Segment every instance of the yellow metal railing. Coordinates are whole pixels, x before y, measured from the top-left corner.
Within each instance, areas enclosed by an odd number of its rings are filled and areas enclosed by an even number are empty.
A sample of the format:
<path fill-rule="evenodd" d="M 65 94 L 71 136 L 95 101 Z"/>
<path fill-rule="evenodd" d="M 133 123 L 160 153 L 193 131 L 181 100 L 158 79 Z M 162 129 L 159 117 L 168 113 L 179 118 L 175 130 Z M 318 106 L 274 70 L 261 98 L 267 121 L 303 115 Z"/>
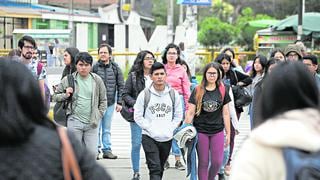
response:
<path fill-rule="evenodd" d="M 203 58 L 205 63 L 208 63 L 214 60 L 220 53 L 219 51 L 214 51 L 216 52 L 212 53 L 209 51 L 203 50 L 201 50 L 196 52 L 196 55 L 201 57 Z M 237 52 L 236 50 L 235 55 L 236 56 L 235 58 L 236 60 L 243 59 L 244 61 L 248 60 L 253 59 L 256 54 L 256 52 L 254 51 L 247 51 Z M 134 58 L 137 54 L 137 52 L 113 52 L 113 56 L 117 57 L 118 56 L 130 57 L 134 56 Z M 88 51 L 93 57 L 94 59 L 98 59 L 98 54 L 96 49 L 92 49 Z M 3 56 L 7 56 L 11 49 L 0 49 L 0 57 Z M 320 51 L 312 51 L 311 54 L 314 54 L 318 56 L 319 58 L 320 54 Z M 158 59 L 161 55 L 161 52 L 154 52 L 155 55 Z"/>
<path fill-rule="evenodd" d="M 212 59 L 212 57 L 211 52 L 206 51 L 202 51 L 200 52 L 196 52 L 196 55 L 205 57 L 207 63 L 208 62 Z M 120 56 L 134 56 L 134 57 L 139 53 L 133 52 L 114 52 L 111 54 L 115 57 Z M 98 55 L 97 50 L 89 50 L 90 55 L 95 59 L 98 59 Z M 155 52 L 154 55 L 158 58 L 160 55 L 161 57 L 161 52 Z"/>
<path fill-rule="evenodd" d="M 8 56 L 8 53 L 12 50 L 10 49 L 0 49 L 0 56 Z"/>

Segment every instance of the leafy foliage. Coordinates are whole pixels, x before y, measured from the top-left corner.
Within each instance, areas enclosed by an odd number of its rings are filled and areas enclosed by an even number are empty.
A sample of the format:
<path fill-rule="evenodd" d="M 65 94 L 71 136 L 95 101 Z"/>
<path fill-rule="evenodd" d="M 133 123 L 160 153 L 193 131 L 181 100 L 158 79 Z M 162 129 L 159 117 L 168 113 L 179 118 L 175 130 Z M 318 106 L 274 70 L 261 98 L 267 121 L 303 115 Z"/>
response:
<path fill-rule="evenodd" d="M 220 46 L 226 45 L 232 41 L 234 34 L 234 27 L 231 25 L 227 23 L 223 22 L 217 18 L 213 17 L 208 17 L 203 20 L 200 25 L 200 30 L 198 33 L 198 39 L 201 44 L 207 47 Z"/>
<path fill-rule="evenodd" d="M 236 21 L 236 33 L 239 35 L 236 37 L 236 41 L 238 45 L 244 46 L 248 49 L 252 49 L 253 47 L 253 39 L 255 32 L 260 28 L 256 28 L 250 27 L 248 23 L 249 21 L 267 19 L 273 19 L 273 18 L 267 15 L 261 14 L 257 14 L 256 16 L 251 8 L 246 8 L 242 10 Z"/>

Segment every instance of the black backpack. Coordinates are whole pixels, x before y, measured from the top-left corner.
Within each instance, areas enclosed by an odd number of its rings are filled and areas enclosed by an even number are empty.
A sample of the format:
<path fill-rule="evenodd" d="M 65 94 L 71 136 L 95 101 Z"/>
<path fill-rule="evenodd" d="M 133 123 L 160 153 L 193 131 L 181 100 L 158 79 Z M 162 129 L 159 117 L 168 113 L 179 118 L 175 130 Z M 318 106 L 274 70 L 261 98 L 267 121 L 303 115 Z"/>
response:
<path fill-rule="evenodd" d="M 284 148 L 283 150 L 283 154 L 285 162 L 286 168 L 286 179 L 289 180 L 319 180 L 320 178 L 320 151 L 314 152 L 308 152 L 301 150 L 300 150 L 293 148 Z"/>

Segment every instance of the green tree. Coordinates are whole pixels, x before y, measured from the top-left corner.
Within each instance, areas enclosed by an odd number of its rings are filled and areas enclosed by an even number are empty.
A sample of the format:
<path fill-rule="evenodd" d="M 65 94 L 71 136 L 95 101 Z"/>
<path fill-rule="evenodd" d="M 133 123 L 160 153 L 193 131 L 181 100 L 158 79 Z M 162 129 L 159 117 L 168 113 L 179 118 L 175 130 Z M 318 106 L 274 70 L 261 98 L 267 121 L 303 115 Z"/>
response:
<path fill-rule="evenodd" d="M 236 43 L 242 46 L 246 47 L 247 50 L 252 50 L 253 48 L 253 39 L 255 32 L 260 28 L 256 28 L 250 27 L 248 23 L 249 21 L 267 19 L 273 19 L 273 18 L 267 15 L 261 14 L 257 14 L 256 16 L 251 8 L 246 8 L 242 10 L 240 15 L 238 17 L 235 24 L 236 26 L 236 32 L 237 34 L 236 39 Z"/>
<path fill-rule="evenodd" d="M 230 18 L 234 10 L 233 6 L 230 4 L 221 0 L 213 0 L 212 7 L 212 14 L 213 14 L 221 20 L 227 22 L 229 21 L 229 16 Z"/>
<path fill-rule="evenodd" d="M 152 0 L 153 7 L 152 10 L 152 14 L 154 17 L 155 21 L 155 25 L 165 25 L 167 20 L 166 17 L 167 19 L 167 3 L 163 3 L 163 0 Z"/>
<path fill-rule="evenodd" d="M 209 48 L 211 48 L 214 46 L 222 46 L 228 44 L 232 41 L 234 34 L 234 27 L 231 25 L 227 23 L 223 22 L 219 19 L 214 17 L 208 17 L 203 20 L 200 24 L 200 30 L 198 33 L 198 39 L 201 44 Z"/>

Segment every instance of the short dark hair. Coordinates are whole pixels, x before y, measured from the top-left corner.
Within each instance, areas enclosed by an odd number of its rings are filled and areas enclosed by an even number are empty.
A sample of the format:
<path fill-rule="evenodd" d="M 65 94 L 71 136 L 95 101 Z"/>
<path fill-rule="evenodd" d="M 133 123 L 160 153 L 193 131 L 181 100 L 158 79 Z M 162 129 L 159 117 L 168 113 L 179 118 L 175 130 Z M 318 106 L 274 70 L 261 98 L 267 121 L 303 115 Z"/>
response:
<path fill-rule="evenodd" d="M 75 60 L 76 58 L 76 63 L 77 65 L 79 61 L 90 64 L 91 65 L 92 65 L 93 59 L 91 55 L 87 52 L 81 52 L 77 54 Z"/>
<path fill-rule="evenodd" d="M 177 64 L 181 64 L 180 54 L 181 52 L 180 53 L 180 48 L 176 45 L 172 43 L 171 43 L 167 45 L 162 56 L 162 60 L 163 64 L 167 64 L 167 53 L 170 48 L 172 48 L 176 49 L 177 53 L 176 65 Z"/>
<path fill-rule="evenodd" d="M 20 49 L 22 49 L 26 40 L 28 42 L 30 43 L 35 47 L 33 48 L 37 48 L 35 40 L 30 36 L 26 35 L 24 36 L 18 41 L 18 45 Z"/>
<path fill-rule="evenodd" d="M 226 51 L 230 51 L 231 52 L 233 57 L 232 56 L 233 60 L 235 57 L 235 53 L 233 49 L 229 48 L 225 48 L 222 52 L 222 53 L 226 53 Z"/>
<path fill-rule="evenodd" d="M 308 108 L 319 108 L 319 92 L 316 83 L 312 74 L 308 71 L 306 66 L 300 62 L 297 61 L 293 62 L 280 62 L 266 78 L 264 84 L 264 88 L 262 91 L 260 102 L 258 105 L 261 115 L 261 120 L 264 121 L 275 116 L 283 113 L 290 110 Z"/>
<path fill-rule="evenodd" d="M 273 57 L 271 58 L 267 61 L 267 62 L 265 70 L 265 75 L 267 75 L 269 70 L 270 66 L 274 64 L 277 64 L 277 62 L 280 62 L 279 59 L 277 59 Z"/>
<path fill-rule="evenodd" d="M 155 62 L 152 66 L 150 70 L 150 74 L 152 75 L 154 71 L 158 70 L 159 69 L 164 69 L 165 73 L 166 72 L 165 68 L 163 64 L 159 62 Z"/>
<path fill-rule="evenodd" d="M 215 60 L 217 63 L 221 64 L 224 59 L 225 59 L 231 63 L 231 57 L 228 55 L 224 53 L 222 53 L 218 55 Z"/>
<path fill-rule="evenodd" d="M 318 61 L 317 56 L 313 55 L 307 55 L 303 57 L 303 60 L 311 60 L 312 64 L 314 65 L 318 65 Z"/>
<path fill-rule="evenodd" d="M 98 55 L 99 53 L 101 48 L 106 47 L 107 47 L 109 54 L 112 55 L 112 49 L 110 45 L 105 43 L 102 44 L 101 43 L 98 49 Z"/>

